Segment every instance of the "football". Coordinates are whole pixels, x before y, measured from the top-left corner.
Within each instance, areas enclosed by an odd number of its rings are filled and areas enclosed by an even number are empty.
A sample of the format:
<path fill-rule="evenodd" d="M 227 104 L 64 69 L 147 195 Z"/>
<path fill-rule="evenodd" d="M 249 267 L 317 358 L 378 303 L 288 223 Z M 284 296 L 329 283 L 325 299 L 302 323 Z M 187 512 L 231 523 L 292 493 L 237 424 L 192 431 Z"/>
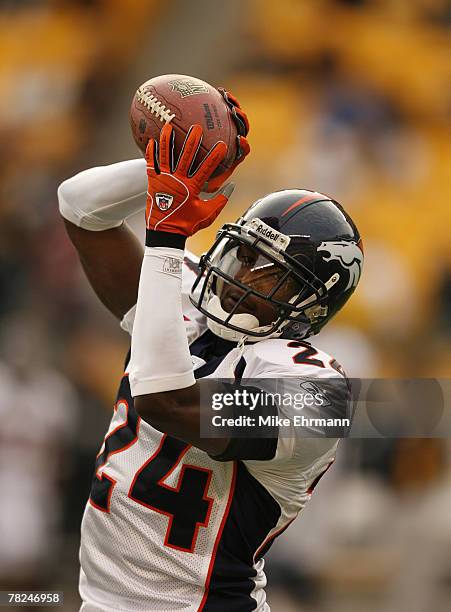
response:
<path fill-rule="evenodd" d="M 218 89 L 206 82 L 191 76 L 172 74 L 154 77 L 142 84 L 137 90 L 133 98 L 130 111 L 130 121 L 134 140 L 144 154 L 149 138 L 158 139 L 161 129 L 165 123 L 171 123 L 175 133 L 175 146 L 176 156 L 180 153 L 186 135 L 192 125 L 199 124 L 203 129 L 203 139 L 195 161 L 195 167 L 199 164 L 213 145 L 220 140 L 224 141 L 228 148 L 227 156 L 212 176 L 219 175 L 229 168 L 235 160 L 237 152 L 237 129 L 226 102 Z"/>

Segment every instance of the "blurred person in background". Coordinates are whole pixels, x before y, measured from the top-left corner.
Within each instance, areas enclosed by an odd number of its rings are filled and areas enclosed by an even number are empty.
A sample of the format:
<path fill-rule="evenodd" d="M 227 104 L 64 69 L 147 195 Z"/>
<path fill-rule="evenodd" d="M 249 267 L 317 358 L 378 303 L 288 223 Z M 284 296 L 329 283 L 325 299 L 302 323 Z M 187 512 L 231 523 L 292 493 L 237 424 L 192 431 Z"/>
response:
<path fill-rule="evenodd" d="M 74 391 L 68 380 L 48 363 L 46 344 L 46 331 L 41 322 L 30 314 L 20 312 L 7 319 L 1 333 L 0 376 L 0 492 L 0 589 L 45 589 L 52 583 L 55 558 L 59 555 L 62 544 L 62 516 L 61 491 L 70 473 L 71 456 L 67 452 L 78 429 L 78 407 Z"/>

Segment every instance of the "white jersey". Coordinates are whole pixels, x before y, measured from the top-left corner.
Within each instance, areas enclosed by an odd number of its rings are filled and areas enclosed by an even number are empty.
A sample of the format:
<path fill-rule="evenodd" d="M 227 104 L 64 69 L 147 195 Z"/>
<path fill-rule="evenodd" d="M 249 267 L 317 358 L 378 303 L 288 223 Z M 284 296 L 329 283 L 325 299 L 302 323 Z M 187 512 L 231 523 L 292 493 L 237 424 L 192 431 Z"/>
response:
<path fill-rule="evenodd" d="M 216 461 L 205 452 L 160 432 L 141 420 L 134 408 L 126 372 L 120 386 L 111 424 L 97 459 L 91 494 L 82 523 L 80 592 L 83 600 L 82 612 L 137 611 L 183 612 L 267 611 L 263 555 L 276 537 L 290 524 L 306 504 L 317 481 L 333 461 L 338 441 L 330 438 L 306 438 L 297 427 L 289 437 L 279 437 L 273 459 L 261 461 Z M 183 299 L 185 318 L 196 377 L 230 378 L 236 376 L 238 363 L 241 378 L 282 378 L 298 381 L 299 377 L 343 378 L 326 353 L 309 349 L 316 359 L 303 361 L 296 356 L 305 353 L 305 345 L 278 339 L 267 340 L 237 348 L 214 336 L 207 328 L 205 319 L 189 302 L 186 292 Z M 190 288 L 195 275 L 192 258 L 187 260 L 183 275 L 184 285 Z M 133 316 L 131 312 L 122 325 L 131 332 Z"/>

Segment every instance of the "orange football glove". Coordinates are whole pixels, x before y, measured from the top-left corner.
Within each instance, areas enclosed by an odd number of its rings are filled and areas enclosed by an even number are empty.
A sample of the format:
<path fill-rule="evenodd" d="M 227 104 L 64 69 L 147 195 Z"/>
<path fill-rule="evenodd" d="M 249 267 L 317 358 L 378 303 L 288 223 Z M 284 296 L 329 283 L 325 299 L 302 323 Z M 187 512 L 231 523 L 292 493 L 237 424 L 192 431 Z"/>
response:
<path fill-rule="evenodd" d="M 202 187 L 225 157 L 227 152 L 227 145 L 221 141 L 215 144 L 193 174 L 190 170 L 202 140 L 202 128 L 198 125 L 192 126 L 187 135 L 178 162 L 174 161 L 174 133 L 171 124 L 165 124 L 161 131 L 159 145 L 154 139 L 150 139 L 146 151 L 148 182 L 148 189 L 146 211 L 146 228 L 152 232 L 166 232 L 187 237 L 208 226 L 214 221 L 226 204 L 234 186 L 229 183 L 210 199 L 204 200 L 199 197 Z M 152 243 L 146 239 L 147 244 Z"/>
<path fill-rule="evenodd" d="M 229 178 L 237 166 L 243 161 L 250 151 L 250 147 L 246 137 L 250 128 L 247 116 L 236 97 L 222 88 L 218 88 L 226 103 L 229 108 L 229 111 L 236 126 L 238 134 L 237 139 L 237 154 L 234 162 L 228 170 L 217 176 L 210 179 L 206 189 L 207 192 L 214 192 Z"/>

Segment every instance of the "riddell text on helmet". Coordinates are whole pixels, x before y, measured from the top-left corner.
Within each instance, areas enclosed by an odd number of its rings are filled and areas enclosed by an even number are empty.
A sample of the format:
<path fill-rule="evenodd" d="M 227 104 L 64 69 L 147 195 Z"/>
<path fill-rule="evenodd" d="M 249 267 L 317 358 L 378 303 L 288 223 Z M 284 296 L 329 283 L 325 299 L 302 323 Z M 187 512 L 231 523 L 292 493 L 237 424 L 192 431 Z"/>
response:
<path fill-rule="evenodd" d="M 281 249 L 285 250 L 288 245 L 290 241 L 290 238 L 284 234 L 280 232 L 274 231 L 274 229 L 259 219 L 254 217 L 247 225 L 258 234 L 259 234 L 276 245 Z"/>
<path fill-rule="evenodd" d="M 255 231 L 261 234 L 265 237 L 271 240 L 276 241 L 280 238 L 280 234 L 275 232 L 271 230 L 268 226 L 264 227 L 263 224 L 259 224 Z"/>

